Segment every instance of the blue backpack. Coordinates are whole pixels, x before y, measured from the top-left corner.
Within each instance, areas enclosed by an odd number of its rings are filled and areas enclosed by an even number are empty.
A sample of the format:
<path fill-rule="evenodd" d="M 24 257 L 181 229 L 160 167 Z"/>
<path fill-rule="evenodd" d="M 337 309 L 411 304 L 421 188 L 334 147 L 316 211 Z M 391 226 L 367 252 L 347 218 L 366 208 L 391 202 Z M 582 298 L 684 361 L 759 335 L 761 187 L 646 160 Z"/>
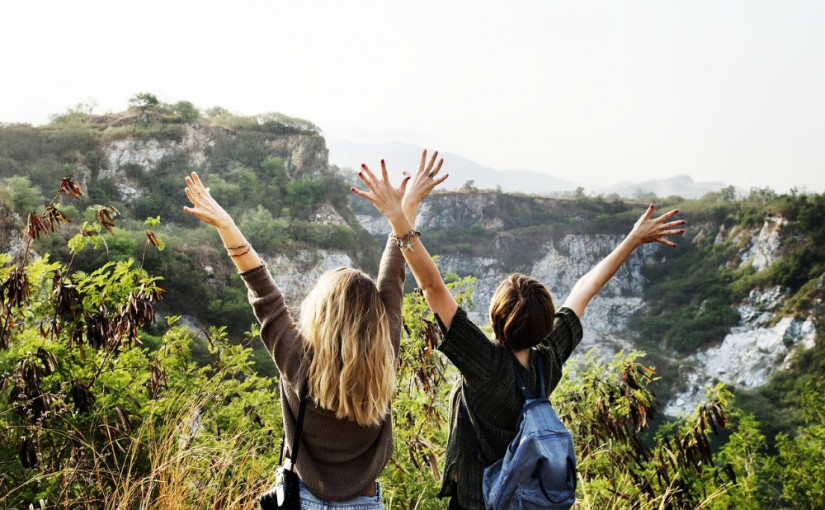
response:
<path fill-rule="evenodd" d="M 533 398 L 516 365 L 517 361 L 513 359 L 516 382 L 525 397 L 525 403 L 519 416 L 518 429 L 515 438 L 511 441 L 503 458 L 484 468 L 483 493 L 486 509 L 491 510 L 518 509 L 568 509 L 575 503 L 576 475 L 576 461 L 572 437 L 558 417 L 546 395 L 543 357 L 534 348 L 540 392 L 538 398 Z M 462 395 L 460 405 L 465 420 L 470 424 L 478 444 L 478 434 L 470 418 Z"/>

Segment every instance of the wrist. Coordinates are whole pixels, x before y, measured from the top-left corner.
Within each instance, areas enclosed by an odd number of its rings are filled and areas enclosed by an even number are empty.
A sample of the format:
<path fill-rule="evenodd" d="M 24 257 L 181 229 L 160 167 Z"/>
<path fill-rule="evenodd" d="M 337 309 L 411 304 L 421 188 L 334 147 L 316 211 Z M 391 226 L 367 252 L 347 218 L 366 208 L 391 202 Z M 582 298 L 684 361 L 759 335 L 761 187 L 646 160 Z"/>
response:
<path fill-rule="evenodd" d="M 234 221 L 231 217 L 227 217 L 226 219 L 220 220 L 215 223 L 215 226 L 221 235 L 226 234 L 238 230 L 238 229 Z"/>
<path fill-rule="evenodd" d="M 410 223 L 414 224 L 417 216 L 418 204 L 405 204 L 403 207 L 403 211 L 405 216 Z"/>
<path fill-rule="evenodd" d="M 634 231 L 632 231 L 625 237 L 625 242 L 629 243 L 632 249 L 635 249 L 643 244 L 644 244 L 644 240 L 641 235 Z"/>
<path fill-rule="evenodd" d="M 385 216 L 391 225 L 395 226 L 397 224 L 408 222 L 407 221 L 408 218 L 405 209 L 399 207 L 398 209 L 389 211 L 385 214 Z"/>

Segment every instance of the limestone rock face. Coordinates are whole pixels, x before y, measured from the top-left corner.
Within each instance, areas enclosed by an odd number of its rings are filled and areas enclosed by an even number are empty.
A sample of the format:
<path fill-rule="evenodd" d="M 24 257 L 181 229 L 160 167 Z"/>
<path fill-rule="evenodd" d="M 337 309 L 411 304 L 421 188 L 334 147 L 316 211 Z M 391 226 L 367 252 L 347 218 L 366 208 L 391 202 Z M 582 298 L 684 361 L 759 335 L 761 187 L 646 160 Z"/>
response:
<path fill-rule="evenodd" d="M 752 262 L 754 268 L 761 271 L 770 266 L 777 258 L 781 244 L 781 231 L 788 221 L 781 217 L 772 217 L 767 218 L 758 233 L 752 237 L 747 249 L 741 255 L 741 260 L 740 267 Z"/>
<path fill-rule="evenodd" d="M 22 255 L 25 248 L 22 236 L 23 226 L 23 221 L 18 215 L 8 208 L 2 203 L 0 203 L 0 253 L 6 254 L 14 259 Z"/>
<path fill-rule="evenodd" d="M 468 229 L 474 226 L 480 226 L 486 229 L 495 229 L 503 226 L 503 221 L 497 211 L 499 203 L 497 194 L 487 193 L 483 194 L 451 194 L 439 196 L 437 201 L 426 201 L 420 205 L 418 227 L 428 230 L 442 228 L 461 228 Z"/>
<path fill-rule="evenodd" d="M 208 154 L 209 148 L 215 145 L 217 136 L 234 136 L 231 131 L 212 126 L 186 125 L 184 136 L 180 141 L 143 138 L 112 140 L 103 147 L 108 167 L 100 171 L 100 177 L 112 178 L 127 202 L 140 198 L 145 192 L 129 175 L 129 166 L 137 166 L 143 171 L 151 173 L 164 159 L 173 157 L 182 159 L 189 167 L 202 170 L 208 170 L 210 165 Z M 282 158 L 286 165 L 288 177 L 293 178 L 303 176 L 314 177 L 328 169 L 328 151 L 323 137 L 318 133 L 309 132 L 305 133 L 267 134 L 264 143 L 271 155 Z"/>
<path fill-rule="evenodd" d="M 797 352 L 813 347 L 816 334 L 816 329 L 813 317 L 799 318 L 778 315 L 774 312 L 788 296 L 788 290 L 777 286 L 763 290 L 755 289 L 750 292 L 747 302 L 736 307 L 741 317 L 739 326 L 733 328 L 717 346 L 711 347 L 686 358 L 685 363 L 694 367 L 684 390 L 671 399 L 664 409 L 666 415 L 690 414 L 704 397 L 706 387 L 719 382 L 746 388 L 754 388 L 764 385 L 773 373 L 786 368 Z"/>
<path fill-rule="evenodd" d="M 275 276 L 276 281 L 284 296 L 288 306 L 297 320 L 300 304 L 324 272 L 341 267 L 354 267 L 353 262 L 349 256 L 342 252 L 322 250 L 302 250 L 292 257 L 281 255 L 263 256 L 268 268 Z"/>
<path fill-rule="evenodd" d="M 312 177 L 316 176 L 328 168 L 328 151 L 323 137 L 317 135 L 293 134 L 291 135 L 284 135 L 267 140 L 266 144 L 273 154 L 283 158 L 286 164 L 289 177 L 307 176 Z"/>
<path fill-rule="evenodd" d="M 742 321 L 711 347 L 674 362 L 685 374 L 683 385 L 674 396 L 661 396 L 665 414 L 691 413 L 704 397 L 706 386 L 721 382 L 737 387 L 754 388 L 765 384 L 774 372 L 784 369 L 798 352 L 813 346 L 816 330 L 812 317 L 792 317 L 782 315 L 781 308 L 790 295 L 788 289 L 779 287 L 751 290 L 746 301 L 736 306 Z M 496 193 L 468 194 L 447 193 L 429 198 L 420 208 L 417 226 L 426 238 L 428 232 L 440 229 L 469 229 L 480 226 L 495 236 L 491 250 L 483 255 L 442 254 L 438 262 L 442 271 L 475 276 L 474 305 L 467 313 L 479 325 L 489 325 L 489 303 L 499 282 L 510 273 L 511 262 L 505 259 L 505 253 L 512 252 L 511 238 L 503 228 L 502 196 Z M 592 348 L 602 357 L 608 358 L 620 350 L 636 349 L 633 332 L 627 329 L 630 317 L 647 306 L 641 297 L 647 283 L 642 273 L 642 267 L 667 263 L 668 248 L 658 244 L 647 244 L 636 250 L 614 276 L 588 305 L 583 318 L 584 339 L 572 356 L 580 356 Z M 550 291 L 557 306 L 561 306 L 577 280 L 614 249 L 622 239 L 621 235 L 571 234 L 557 236 L 522 255 L 531 260 L 522 271 L 544 283 Z M 765 270 L 781 257 L 783 229 L 788 223 L 785 218 L 767 217 L 760 230 L 712 225 L 695 225 L 691 243 L 726 243 L 738 247 L 738 252 L 726 265 L 731 268 L 752 264 L 757 271 Z M 374 234 L 385 234 L 391 227 L 382 217 L 371 214 L 359 214 L 358 219 L 364 228 Z"/>
<path fill-rule="evenodd" d="M 578 353 L 583 353 L 593 347 L 603 356 L 611 356 L 620 350 L 633 347 L 630 336 L 625 329 L 630 316 L 644 306 L 641 295 L 645 281 L 640 271 L 646 260 L 653 257 L 662 260 L 657 245 L 645 245 L 635 252 L 613 278 L 589 304 L 582 320 L 585 334 Z M 560 308 L 576 281 L 607 255 L 622 240 L 621 236 L 593 235 L 566 235 L 557 243 L 548 243 L 541 251 L 544 255 L 534 262 L 528 274 L 546 285 L 550 291 L 556 306 Z M 477 278 L 474 295 L 474 308 L 468 311 L 468 315 L 479 324 L 487 324 L 489 304 L 498 285 L 508 274 L 505 261 L 497 259 L 494 253 L 487 257 L 465 257 L 449 255 L 441 257 L 439 262 L 443 271 L 455 272 L 460 275 L 470 274 Z"/>

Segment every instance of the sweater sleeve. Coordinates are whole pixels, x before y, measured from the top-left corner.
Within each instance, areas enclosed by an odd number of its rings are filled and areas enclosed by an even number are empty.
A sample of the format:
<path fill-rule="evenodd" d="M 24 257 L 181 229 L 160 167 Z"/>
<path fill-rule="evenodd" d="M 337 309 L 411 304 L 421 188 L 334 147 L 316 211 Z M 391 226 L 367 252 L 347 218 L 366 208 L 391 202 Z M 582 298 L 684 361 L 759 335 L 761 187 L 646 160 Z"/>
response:
<path fill-rule="evenodd" d="M 377 283 L 378 291 L 389 317 L 390 329 L 390 336 L 396 358 L 399 354 L 402 319 L 403 286 L 405 279 L 405 262 L 400 249 L 390 236 L 387 243 L 381 259 Z"/>
<path fill-rule="evenodd" d="M 255 268 L 240 274 L 248 289 L 248 299 L 253 308 L 254 313 L 261 326 L 261 338 L 267 350 L 273 358 L 281 375 L 291 387 L 295 388 L 295 382 L 298 377 L 304 350 L 303 339 L 296 324 L 291 315 L 280 290 L 271 276 L 265 265 Z"/>

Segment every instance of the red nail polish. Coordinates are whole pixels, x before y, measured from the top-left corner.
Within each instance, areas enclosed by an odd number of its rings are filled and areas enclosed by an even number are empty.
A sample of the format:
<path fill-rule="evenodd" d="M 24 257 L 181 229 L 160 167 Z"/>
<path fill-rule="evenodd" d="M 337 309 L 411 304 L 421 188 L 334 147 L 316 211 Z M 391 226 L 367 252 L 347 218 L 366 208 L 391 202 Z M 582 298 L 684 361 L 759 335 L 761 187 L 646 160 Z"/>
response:
<path fill-rule="evenodd" d="M 684 233 L 685 231 L 685 229 L 681 229 L 680 232 L 680 233 Z"/>
<path fill-rule="evenodd" d="M 676 208 L 675 213 L 679 213 L 679 210 L 677 209 Z"/>
<path fill-rule="evenodd" d="M 382 165 L 386 163 L 385 162 L 384 159 L 381 159 L 381 163 Z"/>
<path fill-rule="evenodd" d="M 364 169 L 366 169 L 366 165 L 363 163 L 362 162 L 361 167 Z"/>

